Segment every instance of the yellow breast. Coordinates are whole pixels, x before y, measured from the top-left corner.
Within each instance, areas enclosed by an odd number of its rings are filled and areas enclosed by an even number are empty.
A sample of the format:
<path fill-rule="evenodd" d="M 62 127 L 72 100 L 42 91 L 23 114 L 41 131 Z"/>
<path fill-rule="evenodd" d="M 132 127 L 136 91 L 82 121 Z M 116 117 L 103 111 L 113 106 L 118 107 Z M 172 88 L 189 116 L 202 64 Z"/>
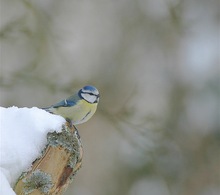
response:
<path fill-rule="evenodd" d="M 79 124 L 80 124 L 87 121 L 92 117 L 95 112 L 97 108 L 97 103 L 92 104 L 82 99 L 77 102 L 77 104 L 71 107 L 60 107 L 53 111 L 54 114 L 56 114 L 60 115 L 65 118 L 71 120 L 74 125 Z"/>

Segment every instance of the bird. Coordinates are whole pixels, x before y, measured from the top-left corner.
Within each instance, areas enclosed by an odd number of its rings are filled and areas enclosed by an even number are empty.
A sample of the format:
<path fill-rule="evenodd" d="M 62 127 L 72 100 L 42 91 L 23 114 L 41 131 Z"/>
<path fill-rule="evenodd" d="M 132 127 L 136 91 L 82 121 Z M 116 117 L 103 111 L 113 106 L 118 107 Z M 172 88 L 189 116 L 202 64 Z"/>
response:
<path fill-rule="evenodd" d="M 85 122 L 89 120 L 93 115 L 96 111 L 100 96 L 99 92 L 96 88 L 96 87 L 89 85 L 82 87 L 77 93 L 76 93 L 66 99 L 63 100 L 57 103 L 50 106 L 51 107 L 41 108 L 44 110 L 50 113 L 54 114 L 59 115 L 65 118 L 67 122 L 69 122 L 71 126 L 73 125 L 77 125 Z"/>

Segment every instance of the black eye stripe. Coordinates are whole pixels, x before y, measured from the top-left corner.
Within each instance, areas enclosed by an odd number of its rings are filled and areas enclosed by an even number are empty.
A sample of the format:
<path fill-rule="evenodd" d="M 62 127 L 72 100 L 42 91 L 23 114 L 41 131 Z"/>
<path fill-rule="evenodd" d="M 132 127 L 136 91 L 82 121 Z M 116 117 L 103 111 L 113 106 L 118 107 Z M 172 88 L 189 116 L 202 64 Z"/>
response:
<path fill-rule="evenodd" d="M 93 104 L 94 103 L 98 103 L 100 95 L 99 94 L 97 95 L 92 93 L 79 91 L 78 96 L 79 94 L 79 98 L 80 97 L 86 101 Z M 92 102 L 89 101 L 82 96 L 82 94 L 88 94 L 96 97 L 96 100 Z"/>
<path fill-rule="evenodd" d="M 92 93 L 84 92 L 80 92 L 83 94 L 88 94 L 94 96 L 99 97 L 99 93 L 98 95 Z"/>

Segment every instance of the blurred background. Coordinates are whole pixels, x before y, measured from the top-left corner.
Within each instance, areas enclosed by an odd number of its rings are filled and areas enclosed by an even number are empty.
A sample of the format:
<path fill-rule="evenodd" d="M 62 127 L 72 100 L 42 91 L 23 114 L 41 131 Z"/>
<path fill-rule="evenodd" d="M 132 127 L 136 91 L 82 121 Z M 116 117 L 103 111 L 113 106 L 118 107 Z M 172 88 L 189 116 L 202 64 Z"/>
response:
<path fill-rule="evenodd" d="M 22 107 L 43 107 L 48 106 L 70 95 L 83 86 L 89 84 L 96 86 L 102 95 L 97 112 L 89 122 L 78 126 L 84 148 L 83 165 L 65 195 L 195 195 L 220 195 L 220 66 L 220 24 L 219 0 L 92 0 L 0 0 L 0 102 L 3 107 L 15 106 Z"/>

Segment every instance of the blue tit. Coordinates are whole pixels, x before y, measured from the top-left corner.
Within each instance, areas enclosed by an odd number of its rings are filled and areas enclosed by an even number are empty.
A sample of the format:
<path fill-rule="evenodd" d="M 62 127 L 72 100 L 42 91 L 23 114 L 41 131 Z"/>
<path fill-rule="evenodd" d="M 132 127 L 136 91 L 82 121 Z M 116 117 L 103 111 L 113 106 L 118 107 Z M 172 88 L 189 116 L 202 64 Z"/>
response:
<path fill-rule="evenodd" d="M 71 125 L 75 125 L 83 123 L 87 121 L 92 117 L 95 112 L 96 111 L 99 100 L 100 94 L 99 96 L 99 91 L 93 86 L 85 86 L 81 89 L 75 94 L 66 99 L 63 100 L 49 107 L 43 109 L 53 114 L 59 115 L 65 118 Z"/>

